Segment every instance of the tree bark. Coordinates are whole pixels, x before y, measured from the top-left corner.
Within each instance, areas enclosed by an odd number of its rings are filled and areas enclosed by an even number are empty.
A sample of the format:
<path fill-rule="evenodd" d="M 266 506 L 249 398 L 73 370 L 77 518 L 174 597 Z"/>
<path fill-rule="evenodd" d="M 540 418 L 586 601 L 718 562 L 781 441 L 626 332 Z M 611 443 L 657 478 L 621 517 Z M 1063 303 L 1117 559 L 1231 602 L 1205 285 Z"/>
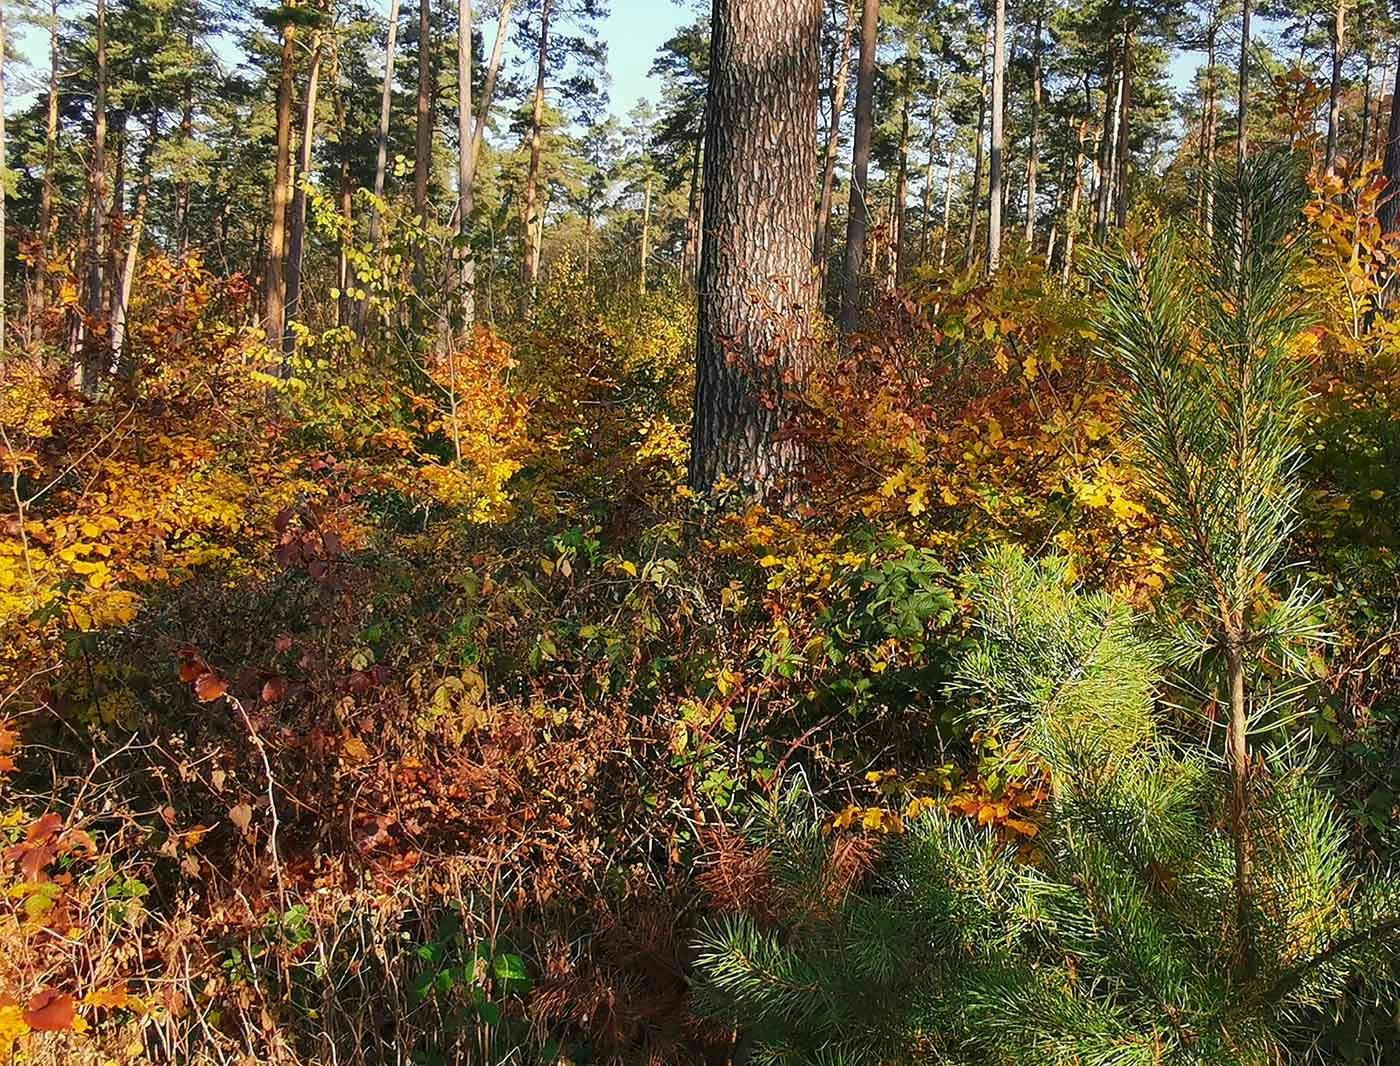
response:
<path fill-rule="evenodd" d="M 267 341 L 271 345 L 282 346 L 285 329 L 287 217 L 291 198 L 291 134 L 296 40 L 294 26 L 288 21 L 282 26 L 281 63 L 277 100 L 275 172 L 268 241 L 265 312 Z"/>
<path fill-rule="evenodd" d="M 544 0 L 541 10 L 541 25 L 536 83 L 534 89 L 529 162 L 524 193 L 523 216 L 525 236 L 524 278 L 528 286 L 528 299 L 532 304 L 537 290 L 542 244 L 543 221 L 539 191 L 543 144 L 543 121 L 548 64 L 549 31 L 553 0 Z"/>
<path fill-rule="evenodd" d="M 842 327 L 845 332 L 854 331 L 858 324 L 861 299 L 861 277 L 865 260 L 870 208 L 868 197 L 868 173 L 873 125 L 874 79 L 880 0 L 863 0 L 860 55 L 857 80 L 856 108 L 852 152 L 852 172 L 849 189 L 845 270 L 843 281 Z"/>
<path fill-rule="evenodd" d="M 1386 183 L 1378 210 L 1378 219 L 1383 235 L 1390 235 L 1400 229 L 1400 107 L 1395 106 L 1394 101 L 1400 101 L 1400 56 L 1398 56 L 1394 86 L 1382 170 Z"/>
<path fill-rule="evenodd" d="M 842 37 L 841 58 L 838 72 L 833 80 L 831 98 L 831 117 L 826 140 L 820 201 L 814 243 L 814 258 L 824 277 L 828 266 L 830 251 L 830 224 L 834 195 L 834 177 L 839 148 L 841 120 L 846 98 L 851 62 L 851 42 L 853 38 L 857 0 L 846 0 L 846 18 Z"/>
<path fill-rule="evenodd" d="M 295 189 L 292 200 L 289 227 L 286 309 L 286 318 L 288 322 L 298 318 L 301 312 L 302 275 L 307 221 L 307 196 L 304 184 L 309 178 L 314 144 L 315 120 L 320 70 L 323 57 L 322 43 L 318 40 L 315 46 L 308 74 L 302 121 L 300 152 L 294 177 Z M 294 347 L 294 335 L 290 329 L 284 329 L 282 343 L 284 355 L 290 355 Z"/>
<path fill-rule="evenodd" d="M 1329 95 L 1327 136 L 1324 163 L 1326 174 L 1334 174 L 1337 156 L 1340 118 L 1340 103 L 1343 69 L 1346 0 L 1336 0 L 1331 36 L 1332 59 Z"/>
<path fill-rule="evenodd" d="M 1005 0 L 995 0 L 992 69 L 991 129 L 989 179 L 989 213 L 987 273 L 993 276 L 999 268 L 1001 252 L 1002 224 L 1004 145 L 1003 134 L 1005 58 Z"/>
<path fill-rule="evenodd" d="M 431 9 L 431 0 L 419 0 L 418 74 L 416 104 L 414 179 L 414 209 L 420 225 L 426 230 L 428 219 L 428 187 L 431 168 L 434 125 L 432 108 L 433 88 L 433 63 Z M 415 253 L 415 275 L 420 293 L 427 284 L 424 247 L 420 241 Z M 415 301 L 415 308 L 422 305 Z"/>
<path fill-rule="evenodd" d="M 817 166 L 816 123 L 821 0 L 714 0 L 711 53 L 711 115 L 705 148 L 704 225 L 700 276 L 696 398 L 689 477 L 692 489 L 706 493 L 724 476 L 759 494 L 787 495 L 804 456 L 800 437 L 786 432 L 794 410 L 792 395 L 802 387 L 810 362 L 817 294 L 811 254 L 816 211 L 811 185 Z"/>

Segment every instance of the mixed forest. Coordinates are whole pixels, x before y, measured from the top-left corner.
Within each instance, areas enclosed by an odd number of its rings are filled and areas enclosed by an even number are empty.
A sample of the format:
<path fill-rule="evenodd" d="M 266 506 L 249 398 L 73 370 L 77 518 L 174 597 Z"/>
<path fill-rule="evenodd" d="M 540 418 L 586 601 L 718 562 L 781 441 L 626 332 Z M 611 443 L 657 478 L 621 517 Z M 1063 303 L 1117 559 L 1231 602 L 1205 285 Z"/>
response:
<path fill-rule="evenodd" d="M 649 99 L 617 100 L 608 63 L 663 0 L 0 0 L 0 1063 L 225 1066 L 897 1066 L 1395 1066 L 1400 1050 L 1400 12 L 1377 0 L 667 0 L 676 31 L 650 56 Z"/>

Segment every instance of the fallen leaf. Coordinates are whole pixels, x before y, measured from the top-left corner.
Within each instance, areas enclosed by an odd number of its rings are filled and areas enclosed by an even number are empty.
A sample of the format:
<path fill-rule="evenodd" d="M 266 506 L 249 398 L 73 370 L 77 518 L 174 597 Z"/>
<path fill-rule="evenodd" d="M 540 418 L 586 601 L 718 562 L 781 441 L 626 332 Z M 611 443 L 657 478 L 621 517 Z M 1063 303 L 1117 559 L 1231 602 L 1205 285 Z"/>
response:
<path fill-rule="evenodd" d="M 63 1031 L 72 1029 L 75 1017 L 74 1001 L 72 996 L 53 989 L 43 989 L 33 997 L 23 1015 L 25 1023 L 34 1031 Z"/>

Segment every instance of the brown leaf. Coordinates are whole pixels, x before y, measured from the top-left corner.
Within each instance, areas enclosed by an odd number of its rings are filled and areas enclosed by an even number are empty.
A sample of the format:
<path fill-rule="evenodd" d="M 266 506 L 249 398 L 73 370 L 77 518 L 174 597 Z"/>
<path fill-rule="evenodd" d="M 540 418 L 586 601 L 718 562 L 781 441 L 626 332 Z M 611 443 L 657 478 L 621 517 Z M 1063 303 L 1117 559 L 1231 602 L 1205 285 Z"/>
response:
<path fill-rule="evenodd" d="M 243 802 L 231 808 L 228 813 L 231 821 L 242 832 L 246 832 L 250 826 L 253 813 L 252 808 Z"/>
<path fill-rule="evenodd" d="M 74 1001 L 72 996 L 53 989 L 43 989 L 31 999 L 23 1015 L 24 1021 L 34 1031 L 64 1031 L 72 1028 L 75 1017 Z"/>
<path fill-rule="evenodd" d="M 264 683 L 261 692 L 262 700 L 267 703 L 274 703 L 280 701 L 286 696 L 288 685 L 286 679 L 280 676 L 269 677 Z"/>
<path fill-rule="evenodd" d="M 217 674 L 207 669 L 194 680 L 194 691 L 197 699 L 203 702 L 210 702 L 218 699 L 227 693 L 227 682 Z"/>

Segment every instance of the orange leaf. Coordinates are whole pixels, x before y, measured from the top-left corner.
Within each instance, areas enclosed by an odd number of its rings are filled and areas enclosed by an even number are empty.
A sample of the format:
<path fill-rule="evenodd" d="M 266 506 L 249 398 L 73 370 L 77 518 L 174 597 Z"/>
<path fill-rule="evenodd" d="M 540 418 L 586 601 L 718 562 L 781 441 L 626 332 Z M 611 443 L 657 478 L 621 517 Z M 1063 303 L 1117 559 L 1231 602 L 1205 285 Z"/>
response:
<path fill-rule="evenodd" d="M 75 1016 L 73 996 L 50 989 L 43 989 L 32 998 L 23 1016 L 26 1024 L 32 1029 L 38 1031 L 64 1031 L 72 1028 Z"/>

